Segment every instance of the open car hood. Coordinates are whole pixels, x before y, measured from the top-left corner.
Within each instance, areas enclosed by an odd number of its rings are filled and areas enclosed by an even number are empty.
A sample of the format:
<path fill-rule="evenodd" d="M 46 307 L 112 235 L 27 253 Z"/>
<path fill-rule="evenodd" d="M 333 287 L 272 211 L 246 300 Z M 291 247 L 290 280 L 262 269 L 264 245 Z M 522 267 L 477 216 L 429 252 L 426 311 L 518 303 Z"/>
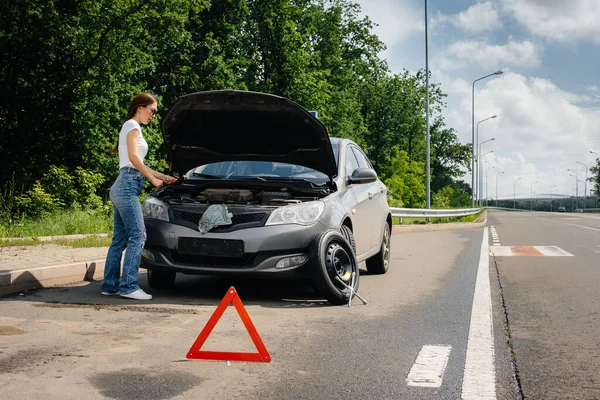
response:
<path fill-rule="evenodd" d="M 255 92 L 228 90 L 191 93 L 182 97 L 169 109 L 162 126 L 163 135 L 172 169 L 181 176 L 197 166 L 224 161 L 264 161 L 288 163 L 308 167 L 326 174 L 332 179 L 337 175 L 337 166 L 328 134 L 324 125 L 301 106 L 285 98 L 269 94 Z"/>

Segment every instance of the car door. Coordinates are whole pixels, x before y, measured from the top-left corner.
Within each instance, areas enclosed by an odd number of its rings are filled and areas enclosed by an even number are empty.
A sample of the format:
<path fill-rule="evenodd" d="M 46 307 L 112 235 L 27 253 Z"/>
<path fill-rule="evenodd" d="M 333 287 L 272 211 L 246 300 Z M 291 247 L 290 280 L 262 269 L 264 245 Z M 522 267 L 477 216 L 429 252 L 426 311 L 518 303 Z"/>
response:
<path fill-rule="evenodd" d="M 383 233 L 383 227 L 386 222 L 387 212 L 387 189 L 383 183 L 378 179 L 372 183 L 360 185 L 365 187 L 369 198 L 369 207 L 371 218 L 373 220 L 372 229 L 370 249 L 374 247 L 379 248 Z M 359 167 L 364 168 L 374 169 L 364 152 L 358 148 L 353 146 L 352 149 L 358 161 Z"/>
<path fill-rule="evenodd" d="M 370 190 L 371 184 L 351 184 L 348 188 L 352 193 L 356 203 L 351 209 L 353 225 L 353 232 L 355 237 L 357 256 L 359 257 L 368 251 L 372 248 L 372 239 L 374 219 L 372 213 L 372 198 Z M 353 150 L 353 145 L 346 146 L 346 177 L 351 176 L 353 171 L 360 167 L 359 163 Z"/>

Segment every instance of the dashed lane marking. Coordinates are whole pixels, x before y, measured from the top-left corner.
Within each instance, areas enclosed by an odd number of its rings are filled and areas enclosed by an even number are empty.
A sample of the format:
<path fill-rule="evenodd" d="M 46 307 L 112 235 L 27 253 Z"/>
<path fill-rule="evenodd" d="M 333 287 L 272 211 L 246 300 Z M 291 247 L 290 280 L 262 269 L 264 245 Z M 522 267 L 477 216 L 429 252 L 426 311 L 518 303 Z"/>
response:
<path fill-rule="evenodd" d="M 406 379 L 408 386 L 425 387 L 440 387 L 442 383 L 444 374 L 451 351 L 451 346 L 444 345 L 442 346 L 424 345 L 419 353 Z"/>
<path fill-rule="evenodd" d="M 491 225 L 490 230 L 492 237 L 492 245 L 495 246 L 500 246 L 500 242 L 499 237 L 496 231 L 494 226 L 492 226 Z"/>
<path fill-rule="evenodd" d="M 555 246 L 498 246 L 490 249 L 490 255 L 493 255 L 497 257 L 518 256 L 524 256 L 528 257 L 535 256 L 547 256 L 554 257 L 558 256 L 565 257 L 569 257 L 574 256 L 570 253 L 565 251 L 559 247 Z"/>

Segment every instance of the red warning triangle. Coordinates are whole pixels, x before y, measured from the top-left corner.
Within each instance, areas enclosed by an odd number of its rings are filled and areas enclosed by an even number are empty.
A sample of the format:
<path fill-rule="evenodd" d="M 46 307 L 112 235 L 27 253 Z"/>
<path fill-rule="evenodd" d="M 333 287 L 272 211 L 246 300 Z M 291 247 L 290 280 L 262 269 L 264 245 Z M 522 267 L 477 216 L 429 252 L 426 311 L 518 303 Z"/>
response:
<path fill-rule="evenodd" d="M 204 328 L 188 352 L 186 358 L 191 359 L 222 360 L 259 362 L 270 362 L 271 358 L 248 314 L 241 301 L 237 292 L 232 285 L 224 297 Z M 230 352 L 201 351 L 201 348 L 219 320 L 227 308 L 232 302 L 258 351 L 258 353 Z"/>

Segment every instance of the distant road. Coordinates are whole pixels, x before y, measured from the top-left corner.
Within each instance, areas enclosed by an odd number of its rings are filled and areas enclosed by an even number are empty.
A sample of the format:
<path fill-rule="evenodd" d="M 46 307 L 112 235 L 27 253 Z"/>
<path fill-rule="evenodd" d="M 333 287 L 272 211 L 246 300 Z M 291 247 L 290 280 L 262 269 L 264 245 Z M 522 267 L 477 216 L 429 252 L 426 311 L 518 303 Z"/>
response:
<path fill-rule="evenodd" d="M 600 214 L 491 211 L 488 215 L 488 225 L 495 227 L 497 246 L 491 246 L 490 251 L 498 255 L 492 258 L 492 264 L 497 266 L 506 306 L 517 370 L 524 396 L 533 399 L 600 399 Z"/>

